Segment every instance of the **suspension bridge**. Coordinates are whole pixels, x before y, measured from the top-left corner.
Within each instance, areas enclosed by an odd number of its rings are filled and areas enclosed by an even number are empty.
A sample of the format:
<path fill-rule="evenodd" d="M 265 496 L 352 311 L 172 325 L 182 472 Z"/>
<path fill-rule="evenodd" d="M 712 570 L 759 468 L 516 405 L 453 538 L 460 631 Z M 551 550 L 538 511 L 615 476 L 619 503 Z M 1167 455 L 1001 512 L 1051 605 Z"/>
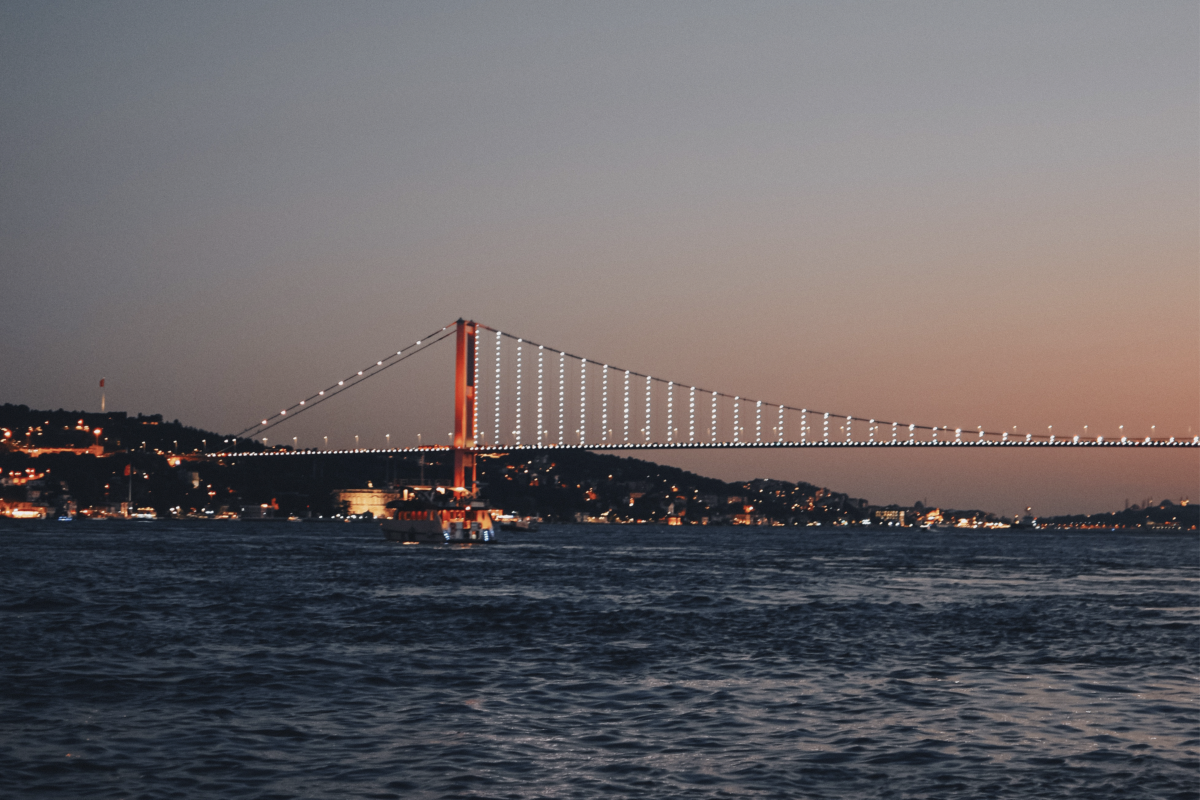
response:
<path fill-rule="evenodd" d="M 226 443 L 254 438 L 451 338 L 455 347 L 453 443 L 415 447 L 308 450 L 283 449 L 246 451 L 237 449 L 207 454 L 211 457 L 288 457 L 325 455 L 453 452 L 455 487 L 474 487 L 476 455 L 522 450 L 661 450 L 749 448 L 1080 447 L 1129 448 L 1200 447 L 1200 438 L 1072 436 L 917 423 L 863 417 L 756 399 L 659 377 L 583 357 L 461 318 L 244 429 Z"/>

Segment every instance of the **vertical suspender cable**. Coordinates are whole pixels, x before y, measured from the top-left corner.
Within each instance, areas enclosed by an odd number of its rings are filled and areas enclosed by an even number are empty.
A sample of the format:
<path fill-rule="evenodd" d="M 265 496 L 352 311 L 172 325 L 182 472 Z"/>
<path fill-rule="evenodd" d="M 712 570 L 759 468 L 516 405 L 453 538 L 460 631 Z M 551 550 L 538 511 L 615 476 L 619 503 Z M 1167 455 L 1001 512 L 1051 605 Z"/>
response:
<path fill-rule="evenodd" d="M 544 372 L 544 350 L 542 345 L 538 345 L 538 352 L 537 404 L 537 422 L 535 446 L 541 447 L 543 442 L 544 424 L 543 410 Z"/>
<path fill-rule="evenodd" d="M 696 389 L 693 385 L 690 389 L 689 398 L 689 442 L 695 442 L 695 393 Z"/>
<path fill-rule="evenodd" d="M 711 407 L 711 421 L 710 438 L 712 442 L 717 442 L 717 415 L 718 393 L 714 391 L 712 392 Z"/>
<path fill-rule="evenodd" d="M 602 368 L 602 422 L 601 441 L 607 443 L 608 439 L 608 366 L 606 363 Z"/>
<path fill-rule="evenodd" d="M 522 440 L 522 354 L 523 350 L 522 345 L 523 340 L 518 338 L 516 342 L 516 405 L 515 428 L 514 433 L 516 446 L 520 448 Z"/>
<path fill-rule="evenodd" d="M 478 345 L 478 329 L 473 326 L 472 331 L 471 344 L 473 364 L 472 382 L 473 386 L 472 403 L 471 443 L 473 448 L 479 445 L 479 433 L 478 424 L 480 397 L 480 383 L 479 379 L 480 371 L 481 350 Z"/>
<path fill-rule="evenodd" d="M 586 373 L 587 359 L 581 359 L 580 372 L 580 397 L 579 440 L 581 445 L 585 444 L 586 436 Z"/>
<path fill-rule="evenodd" d="M 630 370 L 624 371 L 623 414 L 623 444 L 629 444 L 630 406 Z"/>
<path fill-rule="evenodd" d="M 645 415 L 645 439 L 647 443 L 651 440 L 651 402 L 652 378 L 648 374 L 646 377 L 646 392 Z"/>
<path fill-rule="evenodd" d="M 673 441 L 673 382 L 667 381 L 667 442 Z"/>
<path fill-rule="evenodd" d="M 502 352 L 501 348 L 502 338 L 501 332 L 497 331 L 496 336 L 495 359 L 494 410 L 495 417 L 494 426 L 494 446 L 500 447 L 501 442 L 501 358 Z"/>

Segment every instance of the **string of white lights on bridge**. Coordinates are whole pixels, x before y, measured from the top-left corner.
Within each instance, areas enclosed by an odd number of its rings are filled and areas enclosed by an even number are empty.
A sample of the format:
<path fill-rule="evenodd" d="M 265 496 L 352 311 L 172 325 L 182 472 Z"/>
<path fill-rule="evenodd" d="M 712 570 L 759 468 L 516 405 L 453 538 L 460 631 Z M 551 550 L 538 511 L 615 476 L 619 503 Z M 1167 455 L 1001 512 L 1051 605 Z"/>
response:
<path fill-rule="evenodd" d="M 470 417 L 477 438 L 471 449 L 478 452 L 561 448 L 595 450 L 834 447 L 1054 446 L 1200 447 L 1200 438 L 1144 438 L 1088 436 L 1021 433 L 899 422 L 817 410 L 761 400 L 682 383 L 596 361 L 474 322 L 476 330 L 470 380 L 476 394 Z M 241 431 L 234 439 L 259 435 L 453 335 L 457 323 L 452 323 Z M 578 442 L 566 440 L 568 360 L 578 363 Z M 504 376 L 503 342 L 509 341 L 514 368 L 513 395 L 508 401 L 514 425 L 511 438 L 503 437 Z M 599 370 L 599 440 L 587 439 L 589 367 Z M 328 453 L 398 453 L 453 449 L 442 444 L 420 447 L 318 451 Z M 718 437 L 718 400 L 732 404 L 731 438 Z M 632 428 L 633 393 L 644 383 L 644 410 L 641 429 Z M 490 395 L 492 442 L 479 426 L 481 399 Z M 707 397 L 710 424 L 707 439 L 697 436 L 697 411 Z M 492 360 L 490 393 L 481 393 L 482 363 L 485 351 Z M 799 415 L 798 438 L 786 439 L 785 412 Z M 742 407 L 753 413 L 753 438 L 743 438 Z M 654 437 L 654 397 L 665 407 L 657 426 L 666 436 Z M 532 443 L 525 440 L 523 422 L 533 416 L 537 433 Z M 764 417 L 769 423 L 775 417 L 774 437 L 764 439 Z M 831 435 L 832 420 L 841 421 L 844 436 Z M 526 409 L 525 395 L 531 388 L 537 396 Z M 290 452 L 285 450 L 262 453 L 266 455 Z M 610 393 L 610 372 L 615 386 Z M 557 426 L 552 417 L 557 406 Z M 855 430 L 865 431 L 855 439 Z"/>
<path fill-rule="evenodd" d="M 367 366 L 344 379 L 289 406 L 234 435 L 234 441 L 247 435 L 257 436 L 311 408 L 336 396 L 423 351 L 454 334 L 453 323 Z"/>

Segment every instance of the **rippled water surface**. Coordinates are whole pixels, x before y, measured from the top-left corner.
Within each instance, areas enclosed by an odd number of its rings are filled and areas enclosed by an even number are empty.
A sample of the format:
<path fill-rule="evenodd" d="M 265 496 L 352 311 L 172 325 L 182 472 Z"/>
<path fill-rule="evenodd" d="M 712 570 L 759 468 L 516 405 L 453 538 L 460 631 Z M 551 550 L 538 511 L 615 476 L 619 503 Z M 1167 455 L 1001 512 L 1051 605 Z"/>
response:
<path fill-rule="evenodd" d="M 0 797 L 188 798 L 195 797 L 845 797 L 1196 798 L 1200 779 L 1198 548 L 1194 535 L 851 533 L 571 526 L 509 536 L 503 545 L 456 549 L 391 545 L 365 523 L 26 523 L 0 529 Z"/>

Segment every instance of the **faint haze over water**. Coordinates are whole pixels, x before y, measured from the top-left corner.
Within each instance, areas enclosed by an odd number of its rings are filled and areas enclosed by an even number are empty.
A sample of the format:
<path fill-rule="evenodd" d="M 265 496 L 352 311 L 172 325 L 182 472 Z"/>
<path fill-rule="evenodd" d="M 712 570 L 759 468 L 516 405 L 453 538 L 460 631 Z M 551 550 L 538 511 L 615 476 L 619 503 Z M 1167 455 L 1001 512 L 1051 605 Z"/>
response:
<path fill-rule="evenodd" d="M 7 4 L 0 11 L 0 250 L 5 308 L 0 317 L 0 402 L 98 410 L 98 378 L 109 378 L 108 404 L 230 433 L 461 315 L 596 359 L 724 391 L 857 415 L 955 426 L 1077 433 L 1200 433 L 1198 15 L 1194 2 L 990 5 L 825 3 L 491 4 Z M 804 479 L 874 500 L 1055 512 L 1111 509 L 1127 498 L 1197 496 L 1200 471 L 1193 453 L 676 454 L 667 460 L 718 477 Z M 448 428 L 449 355 L 433 353 L 278 435 L 308 444 L 440 438 Z"/>

